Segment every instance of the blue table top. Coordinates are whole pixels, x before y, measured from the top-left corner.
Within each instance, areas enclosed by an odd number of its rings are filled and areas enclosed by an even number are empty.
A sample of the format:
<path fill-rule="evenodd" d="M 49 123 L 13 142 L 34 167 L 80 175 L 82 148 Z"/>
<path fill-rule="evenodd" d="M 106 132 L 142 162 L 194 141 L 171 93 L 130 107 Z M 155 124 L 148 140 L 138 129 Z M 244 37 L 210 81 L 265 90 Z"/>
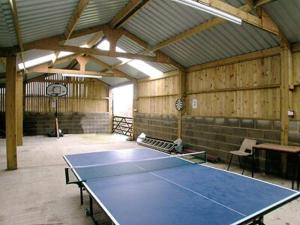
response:
<path fill-rule="evenodd" d="M 79 180 L 86 180 L 84 184 L 90 193 L 109 215 L 115 224 L 128 225 L 154 225 L 190 225 L 194 224 L 215 225 L 238 224 L 256 215 L 273 208 L 298 196 L 299 192 L 247 177 L 202 165 L 194 164 L 180 159 L 172 158 L 173 163 L 177 160 L 182 162 L 181 166 L 168 167 L 151 171 L 147 170 L 143 172 L 123 174 L 118 176 L 108 176 L 88 179 L 96 173 L 104 173 L 123 170 L 122 162 L 164 157 L 166 154 L 146 148 L 142 149 L 135 149 L 66 155 L 65 158 L 70 167 L 74 167 Z M 81 166 L 107 164 L 114 163 L 98 171 L 79 168 Z"/>

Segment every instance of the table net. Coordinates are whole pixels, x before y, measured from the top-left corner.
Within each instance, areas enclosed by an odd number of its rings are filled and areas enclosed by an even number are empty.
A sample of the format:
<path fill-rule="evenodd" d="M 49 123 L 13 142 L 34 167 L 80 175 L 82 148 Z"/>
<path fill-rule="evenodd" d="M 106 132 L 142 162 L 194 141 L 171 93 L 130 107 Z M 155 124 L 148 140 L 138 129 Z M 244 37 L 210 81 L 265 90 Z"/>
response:
<path fill-rule="evenodd" d="M 118 162 L 116 163 L 112 163 L 92 165 L 88 165 L 66 168 L 73 173 L 77 174 L 77 179 L 80 179 L 80 181 L 85 181 L 102 178 L 114 176 L 119 176 L 133 174 L 151 172 L 177 167 L 186 166 L 193 164 L 206 162 L 206 152 L 197 152 L 185 154 L 175 155 L 169 155 L 162 157 L 139 160 Z"/>

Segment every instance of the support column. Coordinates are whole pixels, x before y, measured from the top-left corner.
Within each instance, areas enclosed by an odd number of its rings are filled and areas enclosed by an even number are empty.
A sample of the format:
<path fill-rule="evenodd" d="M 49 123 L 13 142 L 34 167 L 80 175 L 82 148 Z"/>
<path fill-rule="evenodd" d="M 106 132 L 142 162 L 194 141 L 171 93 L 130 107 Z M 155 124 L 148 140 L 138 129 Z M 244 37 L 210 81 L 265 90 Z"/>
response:
<path fill-rule="evenodd" d="M 288 145 L 288 127 L 289 119 L 288 115 L 289 105 L 289 80 L 291 79 L 292 75 L 292 53 L 289 45 L 287 42 L 283 42 L 281 48 L 281 81 L 280 94 L 281 98 L 280 109 L 281 133 L 281 144 L 284 145 Z"/>
<path fill-rule="evenodd" d="M 17 134 L 17 146 L 22 146 L 23 144 L 23 112 L 24 114 L 23 107 L 23 99 L 24 101 L 23 94 L 23 76 L 21 75 L 17 75 L 16 78 L 16 118 L 17 126 L 16 124 Z"/>
<path fill-rule="evenodd" d="M 135 124 L 136 114 L 138 111 L 138 83 L 135 79 L 135 81 L 133 81 L 133 109 L 132 116 L 133 118 L 132 122 L 132 126 L 133 140 L 137 140 L 136 139 L 138 135 L 137 133 Z"/>
<path fill-rule="evenodd" d="M 7 169 L 12 170 L 17 169 L 17 124 L 16 119 L 17 121 L 16 107 L 17 109 L 16 102 L 16 85 L 17 81 L 16 62 L 16 56 L 7 56 L 6 75 L 6 100 L 5 104 L 6 108 L 5 110 L 6 126 L 6 142 L 7 164 Z"/>
<path fill-rule="evenodd" d="M 186 73 L 184 71 L 180 71 L 179 69 L 178 80 L 178 98 L 182 98 L 184 101 L 184 105 L 185 103 L 184 109 L 182 111 L 178 111 L 177 118 L 178 116 L 178 121 L 177 136 L 178 138 L 182 138 L 182 118 L 185 112 L 186 108 L 186 103 L 185 99 L 186 95 Z"/>
<path fill-rule="evenodd" d="M 107 110 L 109 114 L 109 132 L 112 133 L 113 129 L 113 102 L 112 89 L 110 86 L 108 93 L 108 104 L 107 102 L 108 106 L 107 104 L 108 109 Z"/>

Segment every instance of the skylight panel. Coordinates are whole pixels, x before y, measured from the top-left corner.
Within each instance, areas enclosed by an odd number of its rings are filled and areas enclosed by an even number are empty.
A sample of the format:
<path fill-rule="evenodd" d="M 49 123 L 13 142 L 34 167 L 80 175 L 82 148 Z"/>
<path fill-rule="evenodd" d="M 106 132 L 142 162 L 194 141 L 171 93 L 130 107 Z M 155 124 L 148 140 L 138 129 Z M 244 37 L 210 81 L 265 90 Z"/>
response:
<path fill-rule="evenodd" d="M 48 54 L 50 55 L 46 55 L 35 59 L 30 60 L 25 62 L 25 67 L 27 68 L 35 66 L 40 64 L 45 63 L 52 60 L 55 56 L 55 54 Z M 20 70 L 23 69 L 24 69 L 24 67 L 23 63 L 19 63 L 18 66 Z"/>
<path fill-rule="evenodd" d="M 129 63 L 127 64 L 134 68 L 141 72 L 142 72 L 151 77 L 154 77 L 163 75 L 163 73 L 159 70 L 147 63 L 141 60 L 139 60 L 133 59 L 135 60 L 124 58 L 118 57 L 119 60 L 123 62 L 121 63 Z M 97 47 L 98 49 L 103 50 L 109 51 L 110 47 L 110 44 L 108 40 L 103 40 Z M 125 53 L 127 52 L 123 49 L 119 47 L 116 47 L 116 51 L 119 52 Z"/>

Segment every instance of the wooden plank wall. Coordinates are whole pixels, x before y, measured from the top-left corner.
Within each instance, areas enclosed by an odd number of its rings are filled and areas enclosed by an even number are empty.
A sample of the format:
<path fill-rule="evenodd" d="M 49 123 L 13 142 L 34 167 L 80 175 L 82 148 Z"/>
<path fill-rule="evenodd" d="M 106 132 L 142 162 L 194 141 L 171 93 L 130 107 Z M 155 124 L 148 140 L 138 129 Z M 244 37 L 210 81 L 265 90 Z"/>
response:
<path fill-rule="evenodd" d="M 187 74 L 186 91 L 187 89 L 187 115 L 196 116 L 222 117 L 241 118 L 270 119 L 279 119 L 280 115 L 280 66 L 280 56 L 275 56 L 238 63 L 206 69 L 200 71 L 192 72 Z M 196 109 L 192 109 L 192 99 L 197 99 L 198 105 Z"/>
<path fill-rule="evenodd" d="M 152 80 L 142 80 L 138 81 L 138 99 L 137 103 L 138 107 L 138 113 L 154 114 L 158 114 L 163 115 L 163 114 L 172 115 L 176 115 L 175 102 L 178 96 L 178 73 L 169 75 L 165 78 L 161 78 Z"/>
<path fill-rule="evenodd" d="M 83 80 L 83 78 L 61 79 L 63 78 L 55 77 L 58 75 L 53 75 L 53 76 L 41 79 L 40 78 L 26 83 L 25 90 L 26 95 L 25 100 L 25 112 L 39 112 L 41 113 L 54 112 L 55 108 L 53 107 L 55 102 L 55 98 L 46 95 L 46 88 L 49 84 L 58 82 L 66 84 L 68 89 L 68 95 L 64 97 L 59 97 L 58 106 L 59 104 L 59 112 L 71 112 L 92 113 L 96 113 L 107 112 L 108 106 L 108 100 L 109 90 L 108 86 L 101 82 L 94 79 L 87 79 Z"/>
<path fill-rule="evenodd" d="M 300 120 L 300 52 L 297 52 L 293 54 L 293 77 L 294 89 L 292 97 L 292 106 L 296 113 L 296 117 L 295 118 L 296 120 Z"/>

